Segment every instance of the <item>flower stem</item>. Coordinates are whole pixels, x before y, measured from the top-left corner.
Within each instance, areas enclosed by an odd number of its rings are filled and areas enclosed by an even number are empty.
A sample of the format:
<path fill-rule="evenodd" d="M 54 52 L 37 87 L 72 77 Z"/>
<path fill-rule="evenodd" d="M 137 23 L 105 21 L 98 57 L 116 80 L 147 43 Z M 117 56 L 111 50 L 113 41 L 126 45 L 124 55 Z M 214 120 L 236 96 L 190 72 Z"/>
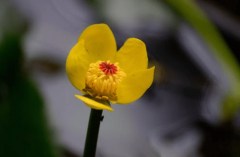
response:
<path fill-rule="evenodd" d="M 84 150 L 83 157 L 95 157 L 96 150 L 98 137 L 99 130 L 100 124 L 102 117 L 102 110 L 98 110 L 92 109 L 91 110 L 89 121 L 87 133 L 85 144 L 85 146 Z"/>

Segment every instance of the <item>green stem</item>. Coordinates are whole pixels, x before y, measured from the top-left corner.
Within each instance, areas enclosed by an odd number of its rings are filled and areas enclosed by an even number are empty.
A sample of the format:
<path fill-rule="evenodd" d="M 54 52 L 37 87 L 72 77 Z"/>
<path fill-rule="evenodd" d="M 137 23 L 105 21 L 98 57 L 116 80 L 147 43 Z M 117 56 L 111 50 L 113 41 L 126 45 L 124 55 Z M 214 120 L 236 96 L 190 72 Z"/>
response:
<path fill-rule="evenodd" d="M 95 157 L 96 150 L 98 137 L 99 130 L 100 124 L 102 117 L 102 110 L 98 110 L 92 109 L 91 110 L 89 121 L 87 133 L 85 144 L 85 146 L 84 150 L 83 157 Z"/>

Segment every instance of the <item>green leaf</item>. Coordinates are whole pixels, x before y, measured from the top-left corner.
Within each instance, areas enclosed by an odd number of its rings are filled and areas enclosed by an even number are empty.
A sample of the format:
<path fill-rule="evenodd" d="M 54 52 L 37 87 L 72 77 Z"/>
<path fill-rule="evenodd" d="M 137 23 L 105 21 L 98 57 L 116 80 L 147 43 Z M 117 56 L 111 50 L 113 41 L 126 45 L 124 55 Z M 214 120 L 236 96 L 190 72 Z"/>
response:
<path fill-rule="evenodd" d="M 16 13 L 14 9 L 9 9 L 8 1 L 0 1 L 0 10 L 1 14 L 0 21 L 1 25 L 0 30 L 0 77 L 0 157 L 55 157 L 55 149 L 53 144 L 45 115 L 44 104 L 42 99 L 35 86 L 30 79 L 27 74 L 23 69 L 23 54 L 21 46 L 22 37 L 25 30 L 25 21 L 20 16 L 20 14 Z M 24 27 L 21 27 L 22 23 Z"/>
<path fill-rule="evenodd" d="M 193 0 L 163 0 L 168 4 L 182 17 L 188 21 L 199 33 L 206 42 L 211 49 L 214 55 L 220 64 L 225 74 L 229 77 L 230 87 L 229 91 L 228 91 L 223 99 L 223 113 L 223 120 L 227 120 L 231 118 L 236 114 L 239 109 L 240 101 L 240 73 L 239 64 L 234 57 L 218 31 L 214 25 L 210 22 L 204 13 Z"/>
<path fill-rule="evenodd" d="M 45 117 L 44 110 L 43 102 L 39 94 L 33 84 L 30 80 L 24 77 L 18 77 L 16 82 L 8 90 L 8 97 L 6 101 L 0 104 L 0 152 L 0 156 L 13 157 L 19 156 L 26 157 L 54 157 L 53 146 L 51 141 L 50 136 Z"/>

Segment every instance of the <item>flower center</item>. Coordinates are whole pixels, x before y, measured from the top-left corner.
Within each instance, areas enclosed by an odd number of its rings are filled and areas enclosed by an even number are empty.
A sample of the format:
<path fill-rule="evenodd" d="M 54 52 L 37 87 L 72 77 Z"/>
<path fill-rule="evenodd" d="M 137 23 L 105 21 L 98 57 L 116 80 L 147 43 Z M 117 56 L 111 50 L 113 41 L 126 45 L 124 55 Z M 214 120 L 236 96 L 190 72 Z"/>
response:
<path fill-rule="evenodd" d="M 105 62 L 101 61 L 96 61 L 98 62 L 92 63 L 90 64 L 85 80 L 86 87 L 83 90 L 84 92 L 94 98 L 101 100 L 109 100 L 116 101 L 117 99 L 116 91 L 118 87 L 119 84 L 126 75 L 124 71 L 118 66 L 118 63 L 110 63 L 110 61 Z"/>
<path fill-rule="evenodd" d="M 117 70 L 117 66 L 116 66 L 113 64 L 105 62 L 103 62 L 99 64 L 99 66 L 100 70 L 102 70 L 106 75 L 110 75 L 117 74 L 115 73 L 119 70 Z"/>

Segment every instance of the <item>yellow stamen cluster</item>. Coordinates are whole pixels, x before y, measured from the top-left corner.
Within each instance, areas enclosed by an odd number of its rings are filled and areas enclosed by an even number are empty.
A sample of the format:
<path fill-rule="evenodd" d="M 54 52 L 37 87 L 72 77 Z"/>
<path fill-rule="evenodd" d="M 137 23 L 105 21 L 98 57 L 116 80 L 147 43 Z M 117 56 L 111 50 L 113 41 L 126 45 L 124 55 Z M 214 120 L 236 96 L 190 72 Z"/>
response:
<path fill-rule="evenodd" d="M 110 63 L 110 61 L 105 62 L 101 61 L 96 61 L 98 62 L 92 63 L 90 64 L 85 80 L 86 86 L 84 90 L 83 91 L 90 96 L 99 100 L 109 100 L 116 101 L 117 99 L 116 91 L 118 87 L 119 84 L 126 75 L 124 71 L 118 66 L 118 63 L 113 63 L 115 64 Z M 101 71 L 101 67 L 102 63 L 112 66 L 117 69 L 113 69 L 116 70 L 114 73 L 107 73 L 102 70 Z"/>

